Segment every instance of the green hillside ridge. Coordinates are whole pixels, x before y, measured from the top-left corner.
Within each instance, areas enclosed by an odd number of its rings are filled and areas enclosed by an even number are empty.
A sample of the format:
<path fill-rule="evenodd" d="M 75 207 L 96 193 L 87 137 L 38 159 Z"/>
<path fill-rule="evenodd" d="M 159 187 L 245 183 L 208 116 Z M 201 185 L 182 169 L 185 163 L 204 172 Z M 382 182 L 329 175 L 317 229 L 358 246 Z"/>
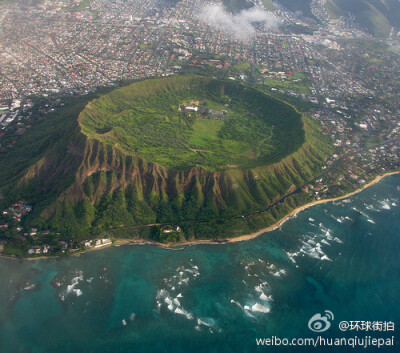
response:
<path fill-rule="evenodd" d="M 13 151 L 0 162 L 0 192 L 4 197 L 1 201 L 2 205 L 22 199 L 33 205 L 33 211 L 24 219 L 24 224 L 42 229 L 50 229 L 77 241 L 97 236 L 105 231 L 113 231 L 116 236 L 145 236 L 161 241 L 160 233 L 129 231 L 130 227 L 158 223 L 181 222 L 183 233 L 166 241 L 200 238 L 228 237 L 265 226 L 285 215 L 290 208 L 306 202 L 303 196 L 294 196 L 271 212 L 244 220 L 234 220 L 235 217 L 265 209 L 275 201 L 312 179 L 318 172 L 332 150 L 330 143 L 322 134 L 318 124 L 310 118 L 300 114 L 293 107 L 249 87 L 208 78 L 190 77 L 178 77 L 142 81 L 112 92 L 88 104 L 85 109 L 79 104 L 32 129 L 26 136 L 25 142 L 18 143 Z M 178 101 L 209 92 L 208 100 L 219 104 L 215 91 L 228 92 L 233 97 L 236 90 L 251 100 L 252 96 L 265 99 L 271 107 L 279 107 L 272 116 L 268 114 L 258 117 L 265 123 L 267 136 L 284 136 L 285 128 L 295 141 L 285 141 L 286 147 L 271 155 L 261 149 L 259 158 L 239 157 L 240 166 L 232 166 L 218 169 L 196 164 L 197 153 L 191 154 L 185 160 L 186 166 L 172 163 L 175 157 L 167 159 L 168 154 L 161 154 L 164 165 L 146 159 L 148 146 L 136 151 L 128 139 L 130 131 L 124 136 L 120 130 L 110 135 L 109 125 L 94 125 L 94 117 L 111 124 L 114 131 L 119 125 L 110 122 L 115 115 L 117 123 L 130 118 L 124 112 L 131 111 L 133 102 L 142 108 L 154 93 L 167 112 L 169 106 L 174 106 L 173 97 Z M 223 145 L 224 135 L 220 126 L 210 135 L 215 137 L 214 146 Z M 202 132 L 205 126 L 196 126 L 195 120 L 186 132 L 188 141 L 192 141 L 193 131 Z M 232 116 L 226 121 L 191 117 L 203 124 L 216 122 L 226 124 L 238 112 L 233 109 Z M 172 154 L 188 150 L 182 145 L 180 149 L 176 146 L 165 148 Z M 233 145 L 228 158 L 236 158 L 232 151 L 239 150 L 243 144 Z M 140 121 L 141 116 L 131 115 L 132 121 Z M 173 116 L 187 113 L 172 110 Z M 214 157 L 209 157 L 204 164 L 214 162 Z M 207 223 L 187 223 L 191 221 L 211 221 Z M 168 115 L 160 119 L 168 123 Z M 100 106 L 105 115 L 100 117 Z M 164 93 L 168 99 L 160 100 Z M 147 110 L 144 115 L 152 119 Z M 116 140 L 114 136 L 121 136 L 121 140 Z M 5 168 L 6 163 L 14 169 Z M 160 140 L 168 145 L 170 141 Z M 261 148 L 255 143 L 256 150 Z"/>
<path fill-rule="evenodd" d="M 251 7 L 255 5 L 251 2 L 246 0 L 223 0 L 222 2 L 226 10 L 232 13 L 237 13 L 243 10 L 251 8 Z"/>
<path fill-rule="evenodd" d="M 387 37 L 393 27 L 399 31 L 400 25 L 400 2 L 397 0 L 328 0 L 326 4 L 326 9 L 330 17 L 337 18 L 343 16 L 347 17 L 349 13 L 353 15 L 358 24 L 369 33 L 377 37 Z M 316 19 L 311 12 L 311 0 L 277 0 L 281 5 L 295 12 L 300 11 L 302 15 Z"/>
<path fill-rule="evenodd" d="M 278 2 L 287 8 L 294 12 L 296 12 L 300 11 L 303 16 L 311 17 L 313 18 L 314 17 L 311 11 L 311 0 L 279 0 Z"/>
<path fill-rule="evenodd" d="M 331 17 L 336 18 L 343 16 L 347 16 L 348 12 L 354 15 L 356 22 L 370 33 L 378 37 L 388 37 L 392 27 L 400 28 L 400 2 L 393 0 L 328 0 L 326 7 L 328 13 Z"/>

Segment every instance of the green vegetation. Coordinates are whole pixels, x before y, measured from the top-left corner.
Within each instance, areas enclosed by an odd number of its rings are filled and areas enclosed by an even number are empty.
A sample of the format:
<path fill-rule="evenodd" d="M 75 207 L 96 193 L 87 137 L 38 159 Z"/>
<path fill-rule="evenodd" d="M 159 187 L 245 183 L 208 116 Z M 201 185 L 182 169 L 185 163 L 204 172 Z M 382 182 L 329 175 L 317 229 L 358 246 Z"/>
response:
<path fill-rule="evenodd" d="M 241 61 L 241 62 L 232 66 L 231 69 L 232 70 L 239 72 L 243 72 L 251 68 L 251 64 L 247 62 L 243 61 Z"/>
<path fill-rule="evenodd" d="M 67 8 L 66 7 L 66 11 L 76 12 L 84 10 L 90 7 L 91 3 L 92 0 L 81 0 L 79 3 L 75 4 L 74 5 Z"/>
<path fill-rule="evenodd" d="M 153 49 L 153 45 L 145 43 L 141 43 L 139 46 L 140 49 L 146 51 L 144 50 Z"/>
<path fill-rule="evenodd" d="M 262 0 L 263 5 L 266 10 L 269 11 L 275 11 L 277 7 L 276 6 L 271 0 Z"/>
<path fill-rule="evenodd" d="M 343 16 L 347 17 L 350 12 L 355 18 L 355 20 L 359 25 L 370 33 L 378 37 L 386 37 L 390 33 L 391 27 L 400 27 L 400 4 L 398 0 L 327 0 L 326 9 L 330 17 L 337 18 Z M 280 3 L 293 11 L 300 11 L 304 16 L 313 17 L 311 10 L 311 0 L 279 0 Z"/>
<path fill-rule="evenodd" d="M 377 58 L 368 58 L 367 61 L 371 63 L 380 63 L 384 60 Z"/>
<path fill-rule="evenodd" d="M 310 17 L 314 17 L 311 11 L 311 0 L 279 0 L 279 2 L 287 8 L 293 11 L 294 12 L 301 12 L 302 15 Z"/>
<path fill-rule="evenodd" d="M 357 23 L 370 33 L 378 37 L 385 37 L 389 35 L 392 26 L 398 27 L 400 24 L 400 3 L 395 0 L 365 0 L 361 1 L 357 0 L 328 0 L 326 7 L 329 15 L 332 17 L 336 17 L 345 16 L 349 13 L 353 14 Z"/>
<path fill-rule="evenodd" d="M 251 168 L 279 161 L 300 147 L 304 140 L 300 114 L 292 107 L 260 91 L 234 82 L 191 76 L 148 80 L 120 89 L 89 104 L 79 117 L 83 134 L 122 149 L 127 153 L 131 153 L 168 168 L 180 170 L 198 166 L 202 166 L 209 170 L 222 170 L 235 166 L 245 168 Z M 226 115 L 221 116 L 196 112 L 179 111 L 179 106 L 192 100 L 198 101 L 207 108 L 221 111 L 226 109 Z"/>
<path fill-rule="evenodd" d="M 264 85 L 286 91 L 292 91 L 301 94 L 309 95 L 311 92 L 308 85 L 307 81 L 300 79 L 287 79 L 283 80 L 273 79 L 264 79 Z"/>
<path fill-rule="evenodd" d="M 228 11 L 234 13 L 236 13 L 249 8 L 253 7 L 254 5 L 251 1 L 243 0 L 223 0 L 223 4 Z M 262 0 L 262 2 L 264 6 L 267 11 L 273 11 L 276 9 L 276 5 L 270 0 Z"/>
<path fill-rule="evenodd" d="M 298 34 L 302 34 L 313 35 L 313 33 L 318 29 L 314 26 L 306 26 L 298 24 L 290 24 L 285 27 L 285 28 L 289 33 Z"/>
<path fill-rule="evenodd" d="M 390 46 L 386 43 L 382 41 L 367 39 L 346 39 L 344 42 L 345 45 L 348 44 L 354 45 L 355 47 L 359 47 L 367 51 L 370 55 L 373 54 L 378 53 L 385 54 L 390 53 L 391 49 L 391 46 Z"/>
<path fill-rule="evenodd" d="M 162 242 L 171 242 L 201 238 L 221 238 L 243 234 L 274 223 L 294 207 L 307 201 L 308 196 L 301 192 L 292 194 L 316 176 L 325 160 L 332 152 L 332 146 L 313 119 L 300 114 L 294 107 L 257 89 L 233 82 L 191 76 L 140 81 L 102 96 L 86 105 L 88 97 L 82 97 L 55 112 L 52 116 L 31 128 L 19 142 L 0 161 L 0 194 L 4 197 L 0 200 L 2 209 L 21 199 L 34 208 L 21 222 L 22 233 L 15 229 L 1 230 L 0 238 L 7 242 L 5 253 L 21 255 L 33 246 L 50 245 L 54 254 L 63 254 L 61 245 L 67 242 L 72 250 L 81 247 L 84 240 L 93 238 L 142 237 Z M 178 111 L 178 105 L 197 99 L 211 109 L 226 108 L 227 114 L 222 119 L 199 117 L 197 112 Z M 36 227 L 38 235 L 34 238 L 20 236 L 29 230 Z M 290 195 L 284 203 L 273 204 L 286 195 Z M 261 214 L 255 213 L 272 206 L 271 210 Z M 244 219 L 240 215 L 255 214 Z M 157 163 L 159 157 L 164 164 Z"/>
<path fill-rule="evenodd" d="M 223 4 L 228 11 L 234 13 L 240 12 L 242 10 L 247 9 L 254 6 L 250 1 L 244 0 L 223 0 Z"/>

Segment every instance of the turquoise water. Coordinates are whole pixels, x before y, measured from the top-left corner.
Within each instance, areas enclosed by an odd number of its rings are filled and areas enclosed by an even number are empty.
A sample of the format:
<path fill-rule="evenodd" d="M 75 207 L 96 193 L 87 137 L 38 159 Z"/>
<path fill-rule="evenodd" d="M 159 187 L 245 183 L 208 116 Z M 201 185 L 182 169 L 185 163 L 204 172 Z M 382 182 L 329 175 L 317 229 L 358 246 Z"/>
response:
<path fill-rule="evenodd" d="M 281 352 L 400 352 L 400 345 L 396 325 L 395 332 L 367 332 L 373 337 L 395 336 L 393 347 L 363 349 L 344 347 L 273 347 L 257 346 L 255 338 L 282 337 L 318 337 L 306 325 L 314 314 L 330 310 L 335 316 L 330 329 L 320 335 L 326 337 L 364 337 L 365 332 L 342 333 L 338 328 L 339 321 L 391 321 L 400 326 L 400 176 L 385 177 L 381 182 L 346 200 L 316 206 L 300 213 L 283 224 L 281 228 L 246 242 L 222 245 L 199 245 L 186 247 L 182 250 L 168 250 L 148 245 L 113 247 L 72 257 L 32 261 L 0 260 L 0 352 Z"/>

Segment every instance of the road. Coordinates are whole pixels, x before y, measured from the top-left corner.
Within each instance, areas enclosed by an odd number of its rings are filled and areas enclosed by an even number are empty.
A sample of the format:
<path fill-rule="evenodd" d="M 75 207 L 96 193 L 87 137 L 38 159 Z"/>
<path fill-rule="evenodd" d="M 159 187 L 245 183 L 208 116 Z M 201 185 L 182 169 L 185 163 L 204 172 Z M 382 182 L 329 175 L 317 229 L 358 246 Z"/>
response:
<path fill-rule="evenodd" d="M 271 204 L 266 208 L 250 213 L 237 216 L 230 218 L 220 218 L 209 220 L 203 220 L 183 221 L 163 223 L 156 223 L 134 227 L 123 228 L 119 228 L 111 229 L 111 231 L 126 230 L 137 230 L 149 228 L 156 226 L 184 225 L 185 224 L 197 224 L 215 222 L 230 221 L 234 220 L 243 219 L 259 214 L 266 213 L 274 207 L 286 201 L 290 197 L 301 192 L 302 188 L 318 179 L 322 177 L 338 164 L 344 158 L 348 157 L 373 148 L 378 148 L 385 145 L 396 142 L 400 142 L 400 139 L 396 138 L 385 142 L 378 145 L 374 147 L 365 148 L 347 153 L 341 156 L 328 168 L 316 176 L 312 179 L 300 186 L 290 193 L 284 196 L 275 202 Z"/>

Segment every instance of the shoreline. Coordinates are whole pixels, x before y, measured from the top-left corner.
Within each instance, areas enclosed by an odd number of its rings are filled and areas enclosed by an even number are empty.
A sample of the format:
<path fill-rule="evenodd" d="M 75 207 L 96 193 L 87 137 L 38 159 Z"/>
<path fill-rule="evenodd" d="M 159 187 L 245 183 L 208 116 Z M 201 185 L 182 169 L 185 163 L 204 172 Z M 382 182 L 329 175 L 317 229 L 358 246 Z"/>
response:
<path fill-rule="evenodd" d="M 375 184 L 385 177 L 391 175 L 400 174 L 400 170 L 396 172 L 390 172 L 376 177 L 370 182 L 358 189 L 345 195 L 334 198 L 314 201 L 299 207 L 293 210 L 277 222 L 274 224 L 249 234 L 242 235 L 237 237 L 220 239 L 199 239 L 191 241 L 187 241 L 176 243 L 161 243 L 148 240 L 120 239 L 109 245 L 119 245 L 117 246 L 128 244 L 146 244 L 159 246 L 164 248 L 168 248 L 180 246 L 207 244 L 226 244 L 247 241 L 274 230 L 278 228 L 290 218 L 296 215 L 297 213 L 316 205 L 342 200 L 352 196 Z M 93 251 L 98 249 L 89 249 Z"/>
<path fill-rule="evenodd" d="M 342 200 L 352 196 L 358 193 L 375 184 L 385 177 L 391 175 L 400 174 L 400 170 L 396 172 L 392 172 L 386 173 L 380 176 L 375 177 L 372 181 L 358 189 L 345 195 L 334 198 L 329 199 L 319 200 L 306 204 L 295 209 L 285 216 L 275 224 L 250 234 L 237 237 L 233 238 L 227 238 L 227 242 L 231 243 L 249 240 L 255 238 L 260 235 L 279 228 L 282 224 L 290 218 L 296 215 L 297 213 L 316 205 Z"/>
<path fill-rule="evenodd" d="M 352 196 L 375 184 L 387 176 L 392 175 L 400 174 L 400 170 L 395 172 L 390 172 L 377 176 L 370 182 L 358 189 L 345 195 L 334 198 L 314 201 L 299 207 L 293 210 L 274 224 L 249 234 L 242 235 L 237 237 L 221 239 L 198 239 L 190 241 L 185 241 L 177 243 L 161 243 L 144 239 L 118 239 L 111 243 L 97 248 L 90 248 L 76 253 L 69 254 L 69 256 L 78 255 L 92 251 L 100 250 L 114 246 L 118 246 L 131 244 L 140 245 L 153 245 L 172 250 L 172 248 L 182 246 L 184 247 L 205 244 L 210 244 L 214 245 L 223 244 L 235 243 L 250 240 L 274 230 L 278 228 L 290 218 L 296 215 L 297 213 L 307 209 L 316 205 L 342 200 Z M 54 258 L 62 257 L 57 255 L 51 256 L 29 257 L 14 257 L 10 255 L 6 255 L 0 254 L 0 257 L 19 260 L 36 260 Z M 184 250 L 184 249 L 177 249 L 175 251 Z"/>

